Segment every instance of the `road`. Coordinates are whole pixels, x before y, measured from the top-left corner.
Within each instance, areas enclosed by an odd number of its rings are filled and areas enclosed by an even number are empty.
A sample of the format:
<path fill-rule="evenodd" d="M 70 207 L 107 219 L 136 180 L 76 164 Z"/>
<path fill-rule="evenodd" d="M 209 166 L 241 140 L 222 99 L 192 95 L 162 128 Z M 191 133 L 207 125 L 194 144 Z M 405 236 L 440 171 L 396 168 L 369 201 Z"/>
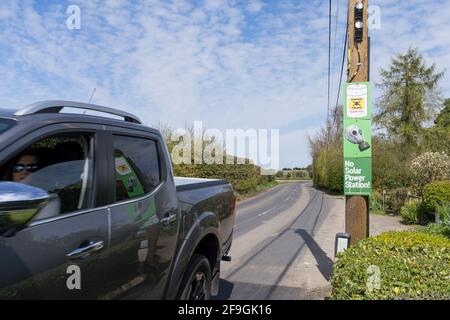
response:
<path fill-rule="evenodd" d="M 233 259 L 231 263 L 222 263 L 221 278 L 221 289 L 217 299 L 255 299 L 259 300 L 274 299 L 322 299 L 329 295 L 330 289 L 329 281 L 333 262 L 334 235 L 342 230 L 343 226 L 341 222 L 342 198 L 329 196 L 313 188 L 311 182 L 282 184 L 255 198 L 238 203 L 233 245 L 230 254 Z"/>

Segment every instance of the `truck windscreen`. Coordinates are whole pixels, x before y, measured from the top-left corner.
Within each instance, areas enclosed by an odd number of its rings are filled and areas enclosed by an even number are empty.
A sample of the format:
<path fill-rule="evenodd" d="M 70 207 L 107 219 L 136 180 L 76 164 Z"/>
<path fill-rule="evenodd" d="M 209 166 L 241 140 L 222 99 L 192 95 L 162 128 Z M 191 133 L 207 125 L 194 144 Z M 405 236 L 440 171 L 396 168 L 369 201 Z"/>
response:
<path fill-rule="evenodd" d="M 6 131 L 8 130 L 15 125 L 16 122 L 15 121 L 10 119 L 6 119 L 0 118 L 0 134 L 2 134 Z"/>

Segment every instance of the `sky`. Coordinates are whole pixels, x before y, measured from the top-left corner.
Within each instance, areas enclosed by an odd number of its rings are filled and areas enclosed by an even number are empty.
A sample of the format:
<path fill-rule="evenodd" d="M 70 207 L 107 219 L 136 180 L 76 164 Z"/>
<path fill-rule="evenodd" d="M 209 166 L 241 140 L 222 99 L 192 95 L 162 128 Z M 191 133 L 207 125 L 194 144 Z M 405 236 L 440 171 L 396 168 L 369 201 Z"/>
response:
<path fill-rule="evenodd" d="M 41 100 L 70 100 L 87 102 L 92 92 L 96 88 L 92 103 L 118 108 L 136 114 L 148 125 L 162 124 L 175 128 L 185 127 L 200 119 L 206 128 L 231 129 L 280 129 L 280 167 L 307 166 L 311 161 L 306 137 L 315 133 L 325 122 L 327 107 L 328 35 L 328 0 L 248 0 L 174 0 L 170 1 L 80 0 L 63 1 L 37 0 L 1 0 L 0 8 L 0 108 L 17 108 Z M 380 26 L 371 29 L 371 81 L 379 82 L 379 69 L 388 67 L 392 55 L 405 52 L 410 47 L 418 47 L 429 64 L 435 62 L 439 71 L 450 70 L 450 0 L 428 1 L 371 0 L 369 4 L 380 9 Z M 333 0 L 332 77 L 332 101 L 336 100 L 338 79 L 346 21 L 347 0 Z M 67 29 L 67 8 L 71 5 L 80 6 L 81 29 Z M 448 71 L 440 84 L 443 95 L 450 97 L 450 76 Z"/>

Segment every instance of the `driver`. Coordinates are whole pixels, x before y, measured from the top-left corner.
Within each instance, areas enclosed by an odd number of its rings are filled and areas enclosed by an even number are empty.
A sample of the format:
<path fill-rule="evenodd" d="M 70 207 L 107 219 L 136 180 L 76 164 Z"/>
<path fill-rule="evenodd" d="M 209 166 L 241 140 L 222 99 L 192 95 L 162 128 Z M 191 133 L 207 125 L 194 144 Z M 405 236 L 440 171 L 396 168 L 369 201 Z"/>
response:
<path fill-rule="evenodd" d="M 28 152 L 23 154 L 22 154 L 14 165 L 12 171 L 12 181 L 21 183 L 25 179 L 40 168 L 38 155 Z"/>

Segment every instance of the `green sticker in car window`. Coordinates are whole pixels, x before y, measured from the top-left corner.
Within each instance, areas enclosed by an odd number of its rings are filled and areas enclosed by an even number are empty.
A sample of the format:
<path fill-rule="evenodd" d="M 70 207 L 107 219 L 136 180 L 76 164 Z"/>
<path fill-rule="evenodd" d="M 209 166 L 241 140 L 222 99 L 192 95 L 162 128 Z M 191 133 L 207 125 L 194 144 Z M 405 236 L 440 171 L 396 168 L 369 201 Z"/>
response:
<path fill-rule="evenodd" d="M 127 198 L 133 198 L 141 196 L 145 193 L 142 185 L 136 173 L 133 169 L 128 160 L 123 156 L 115 156 L 115 162 L 116 182 L 119 184 L 118 189 L 118 193 L 121 190 L 125 190 L 127 194 Z"/>

